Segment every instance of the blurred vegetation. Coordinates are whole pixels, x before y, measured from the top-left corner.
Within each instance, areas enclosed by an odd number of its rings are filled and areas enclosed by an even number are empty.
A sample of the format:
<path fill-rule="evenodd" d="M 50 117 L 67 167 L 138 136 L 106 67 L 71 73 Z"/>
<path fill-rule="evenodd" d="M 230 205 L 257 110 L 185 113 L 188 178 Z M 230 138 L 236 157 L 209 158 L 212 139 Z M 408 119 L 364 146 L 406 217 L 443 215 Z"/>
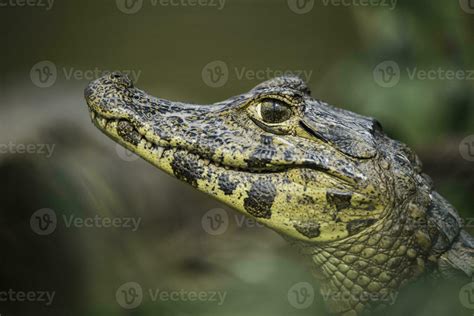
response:
<path fill-rule="evenodd" d="M 114 1 L 69 1 L 56 1 L 51 10 L 28 7 L 0 7 L 0 25 L 3 29 L 0 83 L 0 143 L 12 141 L 57 144 L 52 158 L 30 155 L 0 155 L 0 170 L 2 181 L 0 233 L 5 250 L 1 260 L 0 289 L 53 289 L 57 292 L 54 304 L 48 307 L 32 304 L 0 304 L 0 313 L 9 316 L 38 314 L 44 315 L 325 315 L 322 298 L 316 293 L 315 302 L 307 309 L 296 309 L 288 303 L 287 290 L 297 282 L 314 280 L 302 259 L 277 235 L 263 228 L 241 227 L 232 219 L 226 234 L 210 236 L 201 228 L 201 218 L 208 210 L 223 206 L 206 196 L 156 170 L 141 160 L 127 162 L 118 157 L 115 146 L 90 124 L 82 93 L 87 80 L 66 79 L 64 70 L 133 70 L 141 72 L 137 85 L 153 94 L 164 98 L 201 103 L 212 103 L 247 90 L 262 81 L 257 79 L 239 79 L 233 70 L 305 70 L 311 73 L 309 83 L 314 96 L 335 105 L 377 118 L 392 137 L 402 140 L 417 151 L 440 192 L 454 204 L 463 218 L 473 217 L 474 164 L 461 158 L 458 147 L 463 138 L 474 133 L 474 92 L 472 80 L 411 80 L 406 69 L 444 69 L 468 71 L 474 69 L 474 15 L 464 12 L 457 1 L 400 1 L 393 11 L 383 7 L 327 6 L 318 0 L 310 12 L 302 15 L 292 12 L 285 1 L 235 0 L 226 2 L 223 10 L 209 7 L 151 6 L 148 1 L 137 14 L 126 15 L 118 10 Z M 446 284 L 416 283 L 400 296 L 397 305 L 383 315 L 471 315 L 458 301 L 460 282 Z M 136 232 L 113 229 L 67 229 L 61 226 L 50 236 L 37 236 L 29 227 L 30 214 L 43 207 L 54 209 L 58 215 L 125 217 L 130 216 L 142 218 L 142 227 Z M 208 302 L 152 302 L 146 299 L 138 309 L 122 309 L 115 300 L 115 290 L 127 281 L 137 281 L 144 289 L 225 291 L 228 297 L 222 306 Z M 51 60 L 58 69 L 58 80 L 51 88 L 37 88 L 29 78 L 31 66 L 42 60 Z M 201 76 L 202 67 L 214 60 L 223 60 L 230 68 L 229 79 L 220 89 L 207 86 Z M 394 87 L 384 88 L 374 80 L 373 71 L 383 61 L 394 60 L 400 68 L 400 81 Z"/>

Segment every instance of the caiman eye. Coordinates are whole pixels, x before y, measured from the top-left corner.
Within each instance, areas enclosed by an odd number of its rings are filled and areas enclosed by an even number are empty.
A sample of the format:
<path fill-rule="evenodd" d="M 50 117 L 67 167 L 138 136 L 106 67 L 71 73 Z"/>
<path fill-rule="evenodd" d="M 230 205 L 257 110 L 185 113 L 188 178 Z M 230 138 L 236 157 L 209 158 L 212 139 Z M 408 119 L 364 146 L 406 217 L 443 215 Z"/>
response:
<path fill-rule="evenodd" d="M 291 109 L 285 102 L 275 99 L 263 99 L 257 106 L 257 112 L 261 120 L 266 123 L 273 124 L 281 123 L 287 120 L 291 117 L 292 113 Z"/>

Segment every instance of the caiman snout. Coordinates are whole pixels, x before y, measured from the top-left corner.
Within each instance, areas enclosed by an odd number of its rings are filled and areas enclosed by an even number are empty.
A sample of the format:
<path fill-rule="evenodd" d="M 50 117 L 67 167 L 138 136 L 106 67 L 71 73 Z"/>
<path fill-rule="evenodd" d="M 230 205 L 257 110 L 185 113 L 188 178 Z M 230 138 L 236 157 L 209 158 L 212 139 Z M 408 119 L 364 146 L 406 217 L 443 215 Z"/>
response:
<path fill-rule="evenodd" d="M 84 92 L 85 98 L 90 109 L 94 112 L 99 113 L 103 116 L 108 117 L 108 114 L 116 116 L 117 113 L 113 110 L 123 107 L 121 106 L 126 103 L 129 95 L 128 90 L 134 87 L 132 82 L 127 75 L 117 72 L 113 72 L 93 81 L 87 86 Z"/>

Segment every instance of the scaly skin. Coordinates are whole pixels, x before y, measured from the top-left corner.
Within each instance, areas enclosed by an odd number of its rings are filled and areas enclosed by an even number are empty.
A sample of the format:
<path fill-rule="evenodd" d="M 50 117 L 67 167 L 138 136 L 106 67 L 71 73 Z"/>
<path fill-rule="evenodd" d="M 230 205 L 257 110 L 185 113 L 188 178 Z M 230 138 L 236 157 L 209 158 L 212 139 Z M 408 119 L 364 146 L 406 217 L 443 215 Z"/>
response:
<path fill-rule="evenodd" d="M 416 156 L 406 145 L 388 138 L 376 120 L 333 107 L 312 97 L 305 83 L 294 77 L 281 77 L 262 83 L 249 92 L 212 105 L 194 105 L 155 98 L 136 88 L 128 78 L 117 72 L 93 81 L 84 92 L 94 124 L 107 135 L 162 170 L 227 204 L 236 210 L 276 231 L 307 255 L 314 264 L 314 273 L 320 284 L 322 294 L 327 298 L 330 311 L 342 315 L 354 315 L 382 307 L 395 297 L 401 287 L 429 269 L 446 277 L 458 272 L 471 276 L 473 267 L 473 239 L 462 230 L 459 216 L 449 203 L 433 190 L 430 179 L 421 172 L 421 164 Z"/>

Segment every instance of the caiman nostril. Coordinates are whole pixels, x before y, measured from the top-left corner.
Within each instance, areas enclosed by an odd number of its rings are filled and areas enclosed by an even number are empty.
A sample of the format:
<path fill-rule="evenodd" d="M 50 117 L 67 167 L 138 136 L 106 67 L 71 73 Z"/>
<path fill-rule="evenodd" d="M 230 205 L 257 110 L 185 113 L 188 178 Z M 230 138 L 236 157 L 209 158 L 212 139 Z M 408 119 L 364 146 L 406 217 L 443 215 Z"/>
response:
<path fill-rule="evenodd" d="M 121 72 L 112 72 L 110 75 L 110 79 L 115 83 L 119 85 L 123 86 L 126 88 L 132 88 L 133 86 L 133 84 L 131 80 L 128 76 L 128 75 L 120 73 Z"/>

